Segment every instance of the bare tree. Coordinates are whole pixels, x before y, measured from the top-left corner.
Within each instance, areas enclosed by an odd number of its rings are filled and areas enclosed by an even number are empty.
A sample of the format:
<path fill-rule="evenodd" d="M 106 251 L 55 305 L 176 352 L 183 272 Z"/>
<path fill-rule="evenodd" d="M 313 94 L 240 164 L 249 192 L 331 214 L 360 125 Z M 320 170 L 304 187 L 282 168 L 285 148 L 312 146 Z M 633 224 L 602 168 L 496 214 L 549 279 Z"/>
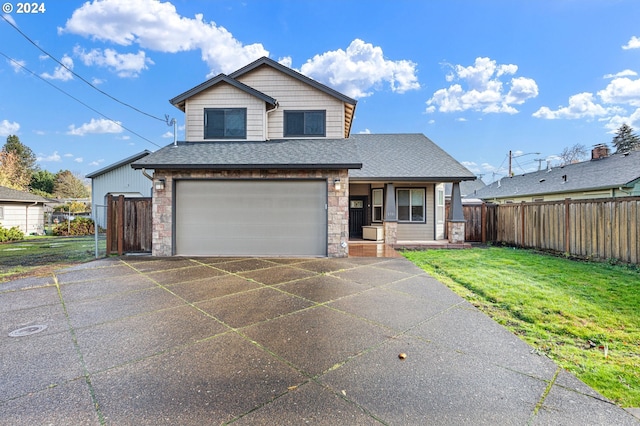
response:
<path fill-rule="evenodd" d="M 587 158 L 588 153 L 587 146 L 577 143 L 570 147 L 565 147 L 559 155 L 561 161 L 561 165 L 565 165 L 583 161 Z"/>

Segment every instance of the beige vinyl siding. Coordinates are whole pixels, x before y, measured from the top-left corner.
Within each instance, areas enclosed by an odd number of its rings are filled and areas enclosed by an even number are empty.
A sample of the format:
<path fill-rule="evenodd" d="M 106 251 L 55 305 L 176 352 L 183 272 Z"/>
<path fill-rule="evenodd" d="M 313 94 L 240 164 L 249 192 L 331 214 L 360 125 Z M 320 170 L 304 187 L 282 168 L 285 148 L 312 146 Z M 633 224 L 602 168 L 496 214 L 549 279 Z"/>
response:
<path fill-rule="evenodd" d="M 245 92 L 225 83 L 213 87 L 210 89 L 195 95 L 187 100 L 185 107 L 185 114 L 186 118 L 185 129 L 186 141 L 204 141 L 204 108 L 247 108 L 247 136 L 246 140 L 264 140 L 264 116 L 266 108 L 265 102 Z"/>
<path fill-rule="evenodd" d="M 415 188 L 425 187 L 425 205 L 426 209 L 425 213 L 426 219 L 426 223 L 414 223 L 398 222 L 397 229 L 397 241 L 430 241 L 435 240 L 434 232 L 435 210 L 435 192 L 433 184 L 428 184 L 421 186 L 414 184 L 410 186 L 407 186 L 402 183 L 396 183 L 396 189 Z"/>
<path fill-rule="evenodd" d="M 268 114 L 268 135 L 270 139 L 276 139 L 283 138 L 284 118 L 283 110 L 326 110 L 326 138 L 344 138 L 344 107 L 341 101 L 298 80 L 271 68 L 264 66 L 239 77 L 239 81 L 276 99 L 280 105 L 277 110 Z"/>

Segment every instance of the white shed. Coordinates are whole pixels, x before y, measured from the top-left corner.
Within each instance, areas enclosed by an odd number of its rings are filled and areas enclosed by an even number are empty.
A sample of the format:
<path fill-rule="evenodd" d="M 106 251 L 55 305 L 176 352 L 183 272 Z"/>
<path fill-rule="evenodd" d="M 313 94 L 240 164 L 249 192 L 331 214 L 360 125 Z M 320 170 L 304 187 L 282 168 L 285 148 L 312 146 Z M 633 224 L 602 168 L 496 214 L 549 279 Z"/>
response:
<path fill-rule="evenodd" d="M 99 225 L 104 227 L 106 223 L 106 200 L 108 195 L 118 196 L 123 195 L 128 198 L 145 197 L 151 197 L 152 187 L 152 181 L 143 174 L 143 170 L 134 170 L 130 165 L 134 162 L 150 154 L 152 151 L 146 150 L 110 165 L 89 174 L 85 176 L 91 179 L 92 185 L 92 209 Z M 154 170 L 146 170 L 147 174 L 152 175 Z"/>
<path fill-rule="evenodd" d="M 0 226 L 7 228 L 17 227 L 27 235 L 36 234 L 40 235 L 44 234 L 44 216 L 45 206 L 50 200 L 31 193 L 0 186 Z"/>

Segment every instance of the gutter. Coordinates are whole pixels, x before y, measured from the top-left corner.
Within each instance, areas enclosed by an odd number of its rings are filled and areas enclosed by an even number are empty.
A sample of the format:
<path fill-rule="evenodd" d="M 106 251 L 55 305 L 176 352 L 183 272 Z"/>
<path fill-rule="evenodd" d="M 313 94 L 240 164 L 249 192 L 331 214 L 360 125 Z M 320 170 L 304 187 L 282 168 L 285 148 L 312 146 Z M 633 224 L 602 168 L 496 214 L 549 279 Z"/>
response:
<path fill-rule="evenodd" d="M 265 118 L 264 127 L 263 132 L 264 130 L 265 141 L 269 141 L 270 140 L 269 136 L 268 131 L 269 120 L 268 119 L 270 114 L 274 112 L 279 109 L 279 104 L 277 100 L 276 100 L 274 109 L 269 110 L 265 110 Z"/>

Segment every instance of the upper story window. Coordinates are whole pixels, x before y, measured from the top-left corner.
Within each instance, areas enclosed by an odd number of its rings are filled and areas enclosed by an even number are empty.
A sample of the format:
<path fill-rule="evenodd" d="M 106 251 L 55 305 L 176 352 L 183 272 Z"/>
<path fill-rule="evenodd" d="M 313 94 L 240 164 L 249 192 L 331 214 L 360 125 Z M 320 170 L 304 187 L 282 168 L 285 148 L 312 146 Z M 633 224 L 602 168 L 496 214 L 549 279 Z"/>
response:
<path fill-rule="evenodd" d="M 284 111 L 284 137 L 299 136 L 319 136 L 324 137 L 326 133 L 325 125 L 326 121 L 326 111 L 322 110 L 317 111 Z"/>
<path fill-rule="evenodd" d="M 208 108 L 204 110 L 204 139 L 246 139 L 246 118 L 247 112 L 246 108 Z"/>
<path fill-rule="evenodd" d="M 418 222 L 425 223 L 425 189 L 397 189 L 397 215 L 398 221 L 407 222 Z"/>

